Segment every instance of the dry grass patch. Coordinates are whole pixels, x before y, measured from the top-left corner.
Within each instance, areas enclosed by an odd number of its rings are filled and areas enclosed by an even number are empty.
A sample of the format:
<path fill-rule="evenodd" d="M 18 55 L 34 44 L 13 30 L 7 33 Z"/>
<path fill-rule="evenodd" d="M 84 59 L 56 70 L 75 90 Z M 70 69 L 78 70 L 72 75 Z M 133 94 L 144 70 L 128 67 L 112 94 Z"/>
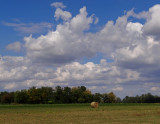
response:
<path fill-rule="evenodd" d="M 110 124 L 120 124 L 137 123 L 137 124 L 141 123 L 150 124 L 155 123 L 159 123 L 160 121 L 160 106 L 151 104 L 145 105 L 141 105 L 137 104 L 133 105 L 128 104 L 124 105 L 116 104 L 109 104 L 101 105 L 97 108 L 91 108 L 89 104 L 82 104 L 76 105 L 78 104 L 72 105 L 31 105 L 17 106 L 19 105 L 5 107 L 1 106 L 0 107 L 0 122 L 7 124 L 59 124 Z"/>

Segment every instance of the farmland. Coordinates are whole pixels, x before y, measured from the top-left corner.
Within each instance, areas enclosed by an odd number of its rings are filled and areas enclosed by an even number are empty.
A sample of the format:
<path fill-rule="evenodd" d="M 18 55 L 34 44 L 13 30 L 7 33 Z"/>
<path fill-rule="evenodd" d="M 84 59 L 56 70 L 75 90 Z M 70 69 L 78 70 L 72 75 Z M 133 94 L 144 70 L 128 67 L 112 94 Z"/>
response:
<path fill-rule="evenodd" d="M 0 121 L 1 123 L 10 124 L 54 124 L 52 123 L 61 124 L 92 124 L 108 124 L 112 123 L 113 124 L 123 124 L 134 123 L 155 124 L 159 122 L 160 122 L 160 104 L 100 104 L 99 108 L 92 108 L 91 109 L 90 104 L 41 104 L 37 105 L 0 105 Z"/>

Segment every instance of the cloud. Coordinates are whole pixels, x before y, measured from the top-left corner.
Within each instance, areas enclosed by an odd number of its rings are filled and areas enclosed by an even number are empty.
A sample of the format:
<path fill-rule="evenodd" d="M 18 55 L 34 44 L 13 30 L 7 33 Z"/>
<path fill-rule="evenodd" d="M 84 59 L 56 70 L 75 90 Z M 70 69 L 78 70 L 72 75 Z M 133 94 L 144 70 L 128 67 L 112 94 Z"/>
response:
<path fill-rule="evenodd" d="M 148 35 L 152 35 L 159 39 L 160 37 L 159 38 L 160 28 L 160 13 L 159 15 L 160 8 L 160 4 L 158 4 L 156 5 L 151 8 L 150 7 L 148 14 L 149 12 L 149 16 L 146 23 L 144 24 L 144 28 L 143 29 L 144 33 Z"/>
<path fill-rule="evenodd" d="M 57 8 L 55 12 L 54 18 L 55 17 L 57 21 L 60 17 L 61 18 L 65 21 L 69 20 L 72 16 L 70 12 L 65 11 L 61 10 L 63 9 Z"/>
<path fill-rule="evenodd" d="M 142 33 L 142 29 L 143 25 L 139 23 L 135 23 L 129 22 L 126 27 L 126 30 L 129 32 L 134 33 L 134 32 L 138 34 L 136 35 L 141 35 Z"/>
<path fill-rule="evenodd" d="M 6 90 L 8 90 L 16 88 L 16 85 L 18 84 L 14 83 L 9 83 L 5 85 L 4 88 Z"/>
<path fill-rule="evenodd" d="M 58 85 L 65 86 L 75 86 L 84 85 L 95 91 L 98 89 L 103 92 L 112 91 L 118 92 L 121 91 L 121 94 L 128 92 L 132 94 L 138 93 L 142 93 L 150 91 L 154 92 L 159 91 L 154 87 L 159 87 L 158 84 L 160 80 L 160 62 L 159 64 L 160 58 L 159 54 L 160 52 L 160 41 L 158 33 L 159 21 L 159 13 L 158 14 L 160 6 L 156 5 L 150 8 L 149 11 L 144 11 L 137 14 L 132 10 L 120 17 L 118 17 L 116 21 L 109 21 L 99 30 L 93 33 L 90 28 L 93 24 L 98 22 L 97 18 L 94 14 L 88 15 L 86 7 L 82 7 L 77 15 L 73 16 L 70 12 L 61 9 L 60 5 L 52 5 L 57 8 L 54 16 L 57 20 L 61 18 L 64 21 L 57 25 L 55 31 L 49 31 L 46 35 L 42 35 L 36 38 L 31 35 L 24 38 L 24 47 L 26 50 L 26 56 L 22 57 L 3 56 L 3 61 L 0 61 L 0 84 L 3 89 L 26 87 L 34 86 L 54 86 Z M 92 62 L 80 63 L 85 58 L 89 59 L 97 55 L 97 53 L 102 54 L 102 59 L 95 64 L 92 60 Z M 18 23 L 9 23 L 10 26 L 17 28 L 26 26 L 25 24 L 16 22 Z M 127 19 L 131 17 L 138 19 L 142 18 L 146 20 L 144 24 L 139 21 L 132 22 Z M 14 50 L 18 50 L 16 43 L 8 45 L 9 49 Z M 151 86 L 146 86 L 146 84 L 151 82 L 155 83 Z M 109 57 L 114 61 L 111 62 L 106 62 Z M 132 87 L 137 88 L 135 91 Z"/>
<path fill-rule="evenodd" d="M 153 73 L 155 74 L 157 72 L 155 69 L 155 67 L 159 68 L 160 64 L 158 63 L 157 63 L 160 59 L 159 54 L 158 56 L 160 45 L 158 31 L 157 27 L 159 27 L 159 18 L 157 18 L 159 15 L 158 10 L 160 9 L 160 5 L 157 4 L 149 9 L 149 11 L 138 13 L 140 14 L 136 14 L 132 12 L 131 16 L 133 16 L 139 18 L 144 18 L 146 19 L 146 23 L 142 24 L 138 22 L 128 22 L 126 29 L 127 29 L 127 33 L 126 34 L 131 37 L 131 42 L 128 46 L 117 49 L 115 53 L 114 52 L 114 56 L 117 60 L 118 65 L 125 68 L 135 69 L 143 72 L 144 73 L 149 70 Z M 144 15 L 143 14 L 145 14 L 145 18 Z"/>
<path fill-rule="evenodd" d="M 11 27 L 15 28 L 13 29 L 21 33 L 28 34 L 33 34 L 42 33 L 46 31 L 47 31 L 52 28 L 53 24 L 45 22 L 37 23 L 29 23 L 15 22 L 9 23 L 11 22 L 3 22 L 3 25 L 10 27 Z"/>
<path fill-rule="evenodd" d="M 47 35 L 43 36 L 43 35 L 37 38 L 33 38 L 32 36 L 24 38 L 25 44 L 25 46 L 27 50 L 27 56 L 33 59 L 34 61 L 44 63 L 61 64 L 70 62 L 75 60 L 80 59 L 85 56 L 89 57 L 93 55 L 95 51 L 91 49 L 90 51 L 90 45 L 92 41 L 85 39 L 85 34 L 82 32 L 88 29 L 89 29 L 89 24 L 93 23 L 92 22 L 92 16 L 88 17 L 87 16 L 86 7 L 84 7 L 80 9 L 80 13 L 71 19 L 70 21 L 64 22 L 64 24 L 61 24 L 57 25 L 57 27 L 55 31 L 50 31 Z"/>
<path fill-rule="evenodd" d="M 61 2 L 55 2 L 50 5 L 53 7 L 58 8 L 62 8 L 62 9 L 67 7 Z"/>
<path fill-rule="evenodd" d="M 158 87 L 153 87 L 149 90 L 154 91 L 160 91 L 160 88 Z"/>
<path fill-rule="evenodd" d="M 160 49 L 160 44 L 158 40 L 151 36 L 144 33 L 144 28 L 145 24 L 141 24 L 140 22 L 129 22 L 128 19 L 131 16 L 135 16 L 135 17 L 139 15 L 139 19 L 141 14 L 134 15 L 136 14 L 132 11 L 127 12 L 126 14 L 118 18 L 115 23 L 112 21 L 108 21 L 103 28 L 99 31 L 95 33 L 88 32 L 92 23 L 94 23 L 94 18 L 91 14 L 89 17 L 85 7 L 83 7 L 77 15 L 66 21 L 61 24 L 57 25 L 56 30 L 48 33 L 47 35 L 36 38 L 31 37 L 25 37 L 25 46 L 27 50 L 27 55 L 32 61 L 45 64 L 62 65 L 83 59 L 85 57 L 89 58 L 95 56 L 97 52 L 101 52 L 104 56 L 113 58 L 116 69 L 118 68 L 125 69 L 120 73 L 126 73 L 126 78 L 121 78 L 117 77 L 115 82 L 119 83 L 134 80 L 139 80 L 141 76 L 142 80 L 147 80 L 146 75 L 150 75 L 150 77 L 155 78 L 154 74 L 158 71 L 154 67 L 159 68 L 160 66 L 159 62 L 160 58 L 158 54 Z M 148 20 L 150 14 L 145 14 L 149 16 L 145 18 Z M 61 77 L 62 80 L 65 77 Z M 159 79 L 157 76 L 157 80 Z"/>
<path fill-rule="evenodd" d="M 21 51 L 22 45 L 20 42 L 15 42 L 13 43 L 12 43 L 6 46 L 7 51 L 8 50 L 12 50 L 16 52 L 17 52 Z"/>
<path fill-rule="evenodd" d="M 137 79 L 132 77 L 134 77 L 134 75 L 132 71 L 124 70 L 124 73 L 120 73 L 121 69 L 114 66 L 109 66 L 109 63 L 106 62 L 106 60 L 102 59 L 99 64 L 94 64 L 93 62 L 89 62 L 85 64 L 81 64 L 78 62 L 72 62 L 72 63 L 61 66 L 55 69 L 49 68 L 32 63 L 28 58 L 22 57 L 17 57 L 5 56 L 1 62 L 0 63 L 0 84 L 1 88 L 6 89 L 20 89 L 24 87 L 39 86 L 37 87 L 44 86 L 55 86 L 59 85 L 66 86 L 75 86 L 84 85 L 89 87 L 94 86 L 101 86 L 105 87 L 108 84 L 113 84 L 125 83 L 125 82 L 137 80 Z"/>
<path fill-rule="evenodd" d="M 62 64 L 82 59 L 84 57 L 93 57 L 97 52 L 101 52 L 106 55 L 109 56 L 115 51 L 112 51 L 129 45 L 132 40 L 129 36 L 130 35 L 126 35 L 127 16 L 123 16 L 118 18 L 115 24 L 111 21 L 107 22 L 103 29 L 98 32 L 94 33 L 84 33 L 90 29 L 90 25 L 92 24 L 94 20 L 94 16 L 93 15 L 89 16 L 86 10 L 86 7 L 84 7 L 80 9 L 80 13 L 70 19 L 71 20 L 66 19 L 66 20 L 67 21 L 62 24 L 57 25 L 57 26 L 55 31 L 50 31 L 47 35 L 43 36 L 43 35 L 37 38 L 33 38 L 32 36 L 24 38 L 25 42 L 25 46 L 27 50 L 27 56 L 33 59 L 34 61 L 43 63 Z"/>
<path fill-rule="evenodd" d="M 119 86 L 121 87 L 116 87 L 111 90 L 115 91 L 123 91 L 123 87 Z"/>
<path fill-rule="evenodd" d="M 37 65 L 32 63 L 28 58 L 24 57 L 18 57 L 8 56 L 4 56 L 0 62 L 0 83 L 1 89 L 18 89 L 27 88 L 35 85 L 36 86 L 44 86 L 46 85 L 51 86 L 52 84 L 49 80 L 50 78 L 54 78 L 54 70 L 48 69 L 44 67 L 41 67 Z"/>
<path fill-rule="evenodd" d="M 94 24 L 97 24 L 99 21 L 98 17 L 96 17 L 95 20 Z"/>

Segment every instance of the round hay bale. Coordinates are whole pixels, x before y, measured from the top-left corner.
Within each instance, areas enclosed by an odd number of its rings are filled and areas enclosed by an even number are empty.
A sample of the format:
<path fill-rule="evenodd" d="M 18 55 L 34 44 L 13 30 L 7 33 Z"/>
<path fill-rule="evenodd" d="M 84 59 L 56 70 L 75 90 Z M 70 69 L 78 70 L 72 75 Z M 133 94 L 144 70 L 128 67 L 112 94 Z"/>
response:
<path fill-rule="evenodd" d="M 97 108 L 99 105 L 99 103 L 97 102 L 91 102 L 91 107 L 93 108 Z"/>

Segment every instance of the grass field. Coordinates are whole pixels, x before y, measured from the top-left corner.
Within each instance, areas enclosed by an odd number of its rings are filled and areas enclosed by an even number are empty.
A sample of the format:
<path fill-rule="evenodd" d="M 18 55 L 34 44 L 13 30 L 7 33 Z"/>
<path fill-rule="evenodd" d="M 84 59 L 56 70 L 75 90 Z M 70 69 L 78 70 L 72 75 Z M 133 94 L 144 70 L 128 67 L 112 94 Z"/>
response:
<path fill-rule="evenodd" d="M 58 105 L 0 105 L 0 123 L 5 124 L 136 124 L 134 123 L 141 124 L 159 124 L 160 122 L 160 104 L 102 104 L 99 106 L 100 107 L 95 109 L 90 107 L 90 104 L 69 104 L 67 105 L 62 104 Z"/>

